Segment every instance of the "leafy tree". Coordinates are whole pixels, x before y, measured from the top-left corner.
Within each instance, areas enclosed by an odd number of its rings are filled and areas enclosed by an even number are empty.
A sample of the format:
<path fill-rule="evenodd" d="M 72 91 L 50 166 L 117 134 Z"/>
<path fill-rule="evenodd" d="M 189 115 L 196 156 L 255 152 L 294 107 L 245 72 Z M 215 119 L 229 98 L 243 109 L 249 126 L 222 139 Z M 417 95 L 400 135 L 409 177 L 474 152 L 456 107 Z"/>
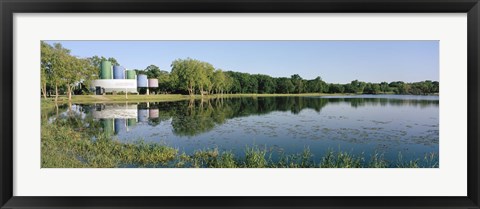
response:
<path fill-rule="evenodd" d="M 344 93 L 357 93 L 356 90 L 352 85 L 353 84 L 348 83 L 344 85 Z"/>
<path fill-rule="evenodd" d="M 205 75 L 203 75 L 205 72 L 205 66 L 201 61 L 190 58 L 185 59 L 177 59 L 171 63 L 172 69 L 171 73 L 173 82 L 174 82 L 176 87 L 180 90 L 184 90 L 188 91 L 189 95 L 193 96 L 196 88 L 200 86 L 202 90 L 205 85 Z"/>
<path fill-rule="evenodd" d="M 364 91 L 364 89 L 366 85 L 366 83 L 361 81 L 355 80 L 350 83 L 351 84 L 351 88 L 356 92 L 353 93 L 363 93 Z"/>
<path fill-rule="evenodd" d="M 64 74 L 67 74 L 68 72 L 67 66 L 69 63 L 70 50 L 63 48 L 63 46 L 59 43 L 55 43 L 53 46 L 53 50 L 51 60 L 50 58 L 50 63 L 51 65 L 49 71 L 49 76 L 52 83 L 55 87 L 55 101 L 59 100 L 58 99 L 59 93 L 58 89 L 65 84 L 65 79 L 63 79 Z"/>
<path fill-rule="evenodd" d="M 115 58 L 111 57 L 106 60 L 109 61 L 110 61 L 113 67 L 114 66 L 120 66 L 120 64 Z"/>
<path fill-rule="evenodd" d="M 256 78 L 247 73 L 240 73 L 240 84 L 242 88 L 241 93 L 257 93 L 258 91 L 258 83 Z"/>
<path fill-rule="evenodd" d="M 380 85 L 380 90 L 384 93 L 389 92 L 387 91 L 391 91 L 390 90 L 389 86 L 387 82 L 381 82 Z"/>
<path fill-rule="evenodd" d="M 325 89 L 326 83 L 322 80 L 320 76 L 317 76 L 316 78 L 312 80 L 308 80 L 306 83 L 306 92 L 313 93 L 323 93 Z"/>
<path fill-rule="evenodd" d="M 258 93 L 274 93 L 275 91 L 276 83 L 275 85 L 275 80 L 271 77 L 267 75 L 257 74 L 255 76 L 258 83 Z"/>
<path fill-rule="evenodd" d="M 88 60 L 84 59 L 80 59 L 76 57 L 72 56 L 67 56 L 66 58 L 65 56 L 66 62 L 66 66 L 65 71 L 62 78 L 67 88 L 67 95 L 69 100 L 73 99 L 72 98 L 72 88 L 78 84 L 84 77 L 84 76 L 89 70 L 89 64 Z"/>
<path fill-rule="evenodd" d="M 198 85 L 199 91 L 200 89 L 200 94 L 203 96 L 204 93 L 207 92 L 210 94 L 213 87 L 212 79 L 215 68 L 210 63 L 204 62 L 199 61 L 199 65 L 198 63 L 199 68 L 198 77 L 199 75 Z M 208 91 L 203 91 L 206 90 Z"/>
<path fill-rule="evenodd" d="M 47 94 L 47 82 L 49 82 L 49 70 L 51 69 L 52 55 L 52 50 L 53 50 L 51 46 L 43 41 L 41 43 L 41 89 L 43 97 L 46 98 Z"/>
<path fill-rule="evenodd" d="M 291 76 L 291 81 L 294 86 L 294 92 L 297 93 L 301 93 L 305 92 L 305 86 L 302 77 L 301 77 L 297 74 L 295 74 Z"/>
<path fill-rule="evenodd" d="M 158 79 L 161 73 L 161 72 L 160 68 L 155 65 L 151 65 L 147 66 L 144 70 L 144 74 L 146 74 L 148 78 L 156 78 Z"/>
<path fill-rule="evenodd" d="M 226 88 L 226 84 L 227 80 L 225 75 L 221 69 L 218 69 L 214 71 L 212 78 L 213 89 L 217 94 L 219 93 L 223 94 L 223 92 Z"/>
<path fill-rule="evenodd" d="M 344 92 L 344 88 L 343 85 L 339 84 L 329 84 L 329 91 L 327 92 L 332 93 L 342 93 Z"/>
<path fill-rule="evenodd" d="M 225 82 L 223 84 L 223 89 L 222 93 L 223 95 L 223 91 L 228 92 L 226 93 L 231 92 L 231 91 L 233 84 L 234 80 L 226 73 L 223 73 L 225 78 Z"/>
<path fill-rule="evenodd" d="M 371 83 L 367 83 L 365 87 L 364 88 L 364 89 L 363 93 L 366 94 L 376 94 L 380 93 L 380 85 L 378 84 Z"/>
<path fill-rule="evenodd" d="M 42 41 L 41 46 L 41 88 L 45 99 L 46 96 L 46 89 L 50 86 L 55 88 L 55 100 L 58 100 L 59 92 L 59 88 L 66 88 L 68 99 L 71 100 L 73 88 L 78 85 L 84 86 L 89 85 L 90 81 L 98 76 L 98 69 L 95 65 L 98 57 L 84 59 L 76 57 L 70 54 L 70 50 L 65 48 L 60 43 L 54 43 L 52 46 Z"/>
<path fill-rule="evenodd" d="M 113 67 L 114 66 L 118 66 L 120 65 L 116 59 L 112 57 L 108 58 L 103 57 L 103 56 L 100 57 L 96 55 L 89 58 L 87 58 L 91 61 L 89 62 L 98 69 L 99 69 L 102 61 L 110 61 Z"/>
<path fill-rule="evenodd" d="M 173 90 L 174 88 L 172 80 L 172 77 L 170 73 L 166 71 L 161 70 L 157 78 L 159 83 L 159 87 L 160 91 L 166 93 Z"/>
<path fill-rule="evenodd" d="M 287 93 L 285 94 L 292 93 L 295 89 L 295 87 L 289 78 L 281 77 L 283 78 L 278 78 L 277 85 L 277 93 Z"/>

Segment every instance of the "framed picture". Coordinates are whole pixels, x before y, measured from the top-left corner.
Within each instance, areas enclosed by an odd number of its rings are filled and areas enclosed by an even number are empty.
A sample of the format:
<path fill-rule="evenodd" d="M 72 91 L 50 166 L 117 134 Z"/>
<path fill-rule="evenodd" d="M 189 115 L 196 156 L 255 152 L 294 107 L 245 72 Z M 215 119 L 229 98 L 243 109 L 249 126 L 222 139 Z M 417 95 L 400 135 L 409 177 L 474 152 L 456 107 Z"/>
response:
<path fill-rule="evenodd" d="M 480 6 L 478 0 L 358 1 L 215 1 L 176 1 L 157 0 L 138 2 L 125 0 L 78 2 L 41 0 L 37 1 L 2 1 L 2 57 L 2 104 L 0 201 L 3 208 L 202 208 L 211 207 L 234 208 L 316 207 L 321 208 L 479 208 L 478 102 L 479 78 L 479 20 Z"/>

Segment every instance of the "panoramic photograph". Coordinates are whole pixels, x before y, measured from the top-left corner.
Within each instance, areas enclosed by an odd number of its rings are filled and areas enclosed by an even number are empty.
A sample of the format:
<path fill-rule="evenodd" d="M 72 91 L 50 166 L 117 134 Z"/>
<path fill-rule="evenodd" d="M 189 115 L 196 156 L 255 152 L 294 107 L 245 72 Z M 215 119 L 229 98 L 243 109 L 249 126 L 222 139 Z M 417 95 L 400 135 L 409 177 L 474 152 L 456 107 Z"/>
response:
<path fill-rule="evenodd" d="M 439 41 L 201 41 L 121 41 L 45 40 L 40 42 L 41 54 L 40 66 L 41 134 L 41 168 L 318 168 L 439 168 Z"/>

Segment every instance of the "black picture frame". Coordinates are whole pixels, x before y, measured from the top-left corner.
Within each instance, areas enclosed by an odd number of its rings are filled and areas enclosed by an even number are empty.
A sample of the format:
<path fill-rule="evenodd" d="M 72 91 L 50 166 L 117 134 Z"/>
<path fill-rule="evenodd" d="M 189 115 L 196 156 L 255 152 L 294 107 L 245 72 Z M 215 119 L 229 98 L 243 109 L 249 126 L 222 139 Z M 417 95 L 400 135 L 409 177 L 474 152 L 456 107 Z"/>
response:
<path fill-rule="evenodd" d="M 480 58 L 480 5 L 479 0 L 328 0 L 171 0 L 94 0 L 0 0 L 1 18 L 1 54 L 0 58 L 1 68 L 0 84 L 1 88 L 0 101 L 0 114 L 1 118 L 0 135 L 0 202 L 1 208 L 214 208 L 336 208 L 479 208 L 479 153 L 480 149 L 478 141 L 480 129 L 478 123 L 479 118 L 480 70 L 479 62 Z M 319 12 L 340 13 L 467 13 L 468 23 L 468 161 L 468 189 L 468 195 L 464 197 L 347 197 L 29 197 L 13 196 L 13 123 L 14 119 L 12 111 L 15 107 L 13 100 L 13 17 L 14 13 L 119 13 L 127 13 L 191 13 L 207 12 L 220 13 L 256 13 L 260 12 L 271 13 L 289 12 L 302 13 L 315 13 Z"/>

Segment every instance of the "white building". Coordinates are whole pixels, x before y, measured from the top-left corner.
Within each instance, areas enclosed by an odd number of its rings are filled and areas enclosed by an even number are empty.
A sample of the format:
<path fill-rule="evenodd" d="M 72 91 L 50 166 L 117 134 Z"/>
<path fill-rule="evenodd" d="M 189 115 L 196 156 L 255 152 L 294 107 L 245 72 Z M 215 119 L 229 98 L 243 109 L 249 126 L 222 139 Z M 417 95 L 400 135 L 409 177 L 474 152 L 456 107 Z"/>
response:
<path fill-rule="evenodd" d="M 137 80 L 135 79 L 100 79 L 92 81 L 92 87 L 95 88 L 95 91 L 97 95 L 98 93 L 97 89 L 100 88 L 104 89 L 105 94 L 106 93 L 119 92 L 138 93 L 137 90 Z"/>

